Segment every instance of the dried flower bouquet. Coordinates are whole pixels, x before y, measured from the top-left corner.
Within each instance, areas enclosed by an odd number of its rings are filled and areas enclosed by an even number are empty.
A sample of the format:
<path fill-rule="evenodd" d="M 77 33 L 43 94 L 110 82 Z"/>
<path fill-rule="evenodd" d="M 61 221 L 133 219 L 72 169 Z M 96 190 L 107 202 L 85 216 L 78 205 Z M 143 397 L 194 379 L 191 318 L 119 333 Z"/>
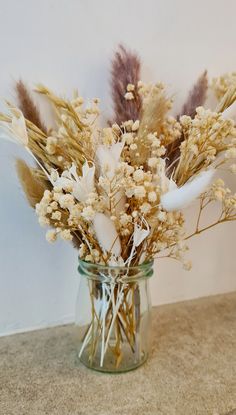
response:
<path fill-rule="evenodd" d="M 214 181 L 215 171 L 223 166 L 236 174 L 236 164 L 232 163 L 236 156 L 236 129 L 232 116 L 235 108 L 236 92 L 236 75 L 230 74 L 213 80 L 212 85 L 218 100 L 217 107 L 213 110 L 203 108 L 208 86 L 206 71 L 197 81 L 179 115 L 175 117 L 170 115 L 172 103 L 163 84 L 147 85 L 140 81 L 140 62 L 138 57 L 121 46 L 112 61 L 112 95 L 114 103 L 114 118 L 104 129 L 98 125 L 99 99 L 94 99 L 89 106 L 85 106 L 82 98 L 77 94 L 70 100 L 62 99 L 40 84 L 36 89 L 37 93 L 46 96 L 55 111 L 55 128 L 51 129 L 44 123 L 24 83 L 20 80 L 16 86 L 20 109 L 7 102 L 9 114 L 0 114 L 1 125 L 10 138 L 23 146 L 36 162 L 35 166 L 31 167 L 21 160 L 17 160 L 17 172 L 28 200 L 38 216 L 40 225 L 50 227 L 46 234 L 47 241 L 52 242 L 59 238 L 73 242 L 79 253 L 79 257 L 86 262 L 111 267 L 111 275 L 115 282 L 114 267 L 124 267 L 126 276 L 130 268 L 164 256 L 182 261 L 185 269 L 190 269 L 191 264 L 183 258 L 187 248 L 185 240 L 218 224 L 236 220 L 236 195 L 232 194 L 221 179 Z M 116 345 L 112 348 L 118 367 L 122 358 L 121 347 L 123 336 L 127 338 L 131 348 L 135 352 L 135 327 L 138 323 L 138 290 L 135 284 L 127 286 L 118 282 L 110 291 L 104 283 L 100 285 L 95 281 L 90 281 L 90 292 L 92 308 L 100 290 L 107 290 L 104 295 L 106 299 L 98 316 L 94 310 L 92 320 L 84 337 L 80 353 L 89 345 L 91 362 L 96 352 L 97 342 L 101 338 L 100 366 L 102 366 L 109 343 L 112 330 L 116 327 Z M 185 235 L 183 208 L 199 198 L 199 210 L 194 231 L 191 235 Z M 201 226 L 202 215 L 206 207 L 215 202 L 222 204 L 219 217 L 206 226 Z M 92 335 L 96 323 L 96 336 Z"/>

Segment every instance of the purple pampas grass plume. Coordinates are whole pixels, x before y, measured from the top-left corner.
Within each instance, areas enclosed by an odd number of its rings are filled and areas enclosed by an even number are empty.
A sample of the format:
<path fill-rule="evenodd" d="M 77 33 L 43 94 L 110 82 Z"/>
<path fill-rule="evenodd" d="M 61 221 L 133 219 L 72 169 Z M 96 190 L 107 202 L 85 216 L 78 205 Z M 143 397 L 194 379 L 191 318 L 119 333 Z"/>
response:
<path fill-rule="evenodd" d="M 46 126 L 42 123 L 40 116 L 40 114 L 28 90 L 26 86 L 21 79 L 16 83 L 15 88 L 16 92 L 19 103 L 19 107 L 23 114 L 26 119 L 30 121 L 35 125 L 42 131 L 47 134 Z"/>
<path fill-rule="evenodd" d="M 183 115 L 187 115 L 191 117 L 193 119 L 196 113 L 196 108 L 203 105 L 205 102 L 207 93 L 208 85 L 207 71 L 204 71 L 203 73 L 198 79 L 196 83 L 190 91 L 187 100 L 183 106 L 178 118 Z"/>
<path fill-rule="evenodd" d="M 177 118 L 178 119 L 183 115 L 187 115 L 194 119 L 196 112 L 196 108 L 203 105 L 206 99 L 208 84 L 207 71 L 204 71 L 190 91 L 187 100 L 183 106 L 181 111 Z M 184 138 L 182 133 L 181 137 L 174 141 L 168 146 L 166 155 L 168 160 L 167 166 L 171 166 L 168 170 L 168 175 L 171 176 L 172 172 L 176 166 L 180 153 L 180 146 Z"/>
<path fill-rule="evenodd" d="M 142 101 L 138 91 L 137 85 L 140 78 L 140 68 L 141 66 L 139 57 L 133 52 L 128 51 L 123 45 L 119 45 L 118 49 L 112 61 L 111 74 L 111 86 L 113 102 L 114 112 L 115 113 L 113 121 L 120 125 L 123 121 L 132 120 L 134 121 L 139 119 L 142 105 Z M 134 99 L 128 100 L 124 97 L 127 92 L 127 87 L 128 83 L 134 85 L 134 89 L 132 92 Z"/>

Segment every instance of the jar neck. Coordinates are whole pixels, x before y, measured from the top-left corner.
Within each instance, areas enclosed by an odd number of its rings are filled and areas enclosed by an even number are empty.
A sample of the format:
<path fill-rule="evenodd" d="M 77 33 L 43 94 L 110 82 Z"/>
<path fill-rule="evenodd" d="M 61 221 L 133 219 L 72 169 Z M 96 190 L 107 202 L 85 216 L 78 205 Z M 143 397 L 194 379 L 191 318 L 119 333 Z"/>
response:
<path fill-rule="evenodd" d="M 153 261 L 148 262 L 135 266 L 125 267 L 127 266 L 110 266 L 91 263 L 83 261 L 79 259 L 79 265 L 78 270 L 80 275 L 86 278 L 100 282 L 124 282 L 122 283 L 138 282 L 142 280 L 150 278 L 153 274 Z"/>

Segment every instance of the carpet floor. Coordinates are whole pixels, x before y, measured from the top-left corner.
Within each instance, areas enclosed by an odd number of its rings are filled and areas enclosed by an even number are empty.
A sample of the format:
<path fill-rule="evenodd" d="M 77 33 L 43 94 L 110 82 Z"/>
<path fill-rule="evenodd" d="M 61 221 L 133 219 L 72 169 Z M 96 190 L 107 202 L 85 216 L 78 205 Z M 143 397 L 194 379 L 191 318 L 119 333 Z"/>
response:
<path fill-rule="evenodd" d="M 97 373 L 85 368 L 78 362 L 76 357 L 77 341 L 76 327 L 70 325 L 0 338 L 0 415 L 7 415 L 214 415 L 236 414 L 236 350 L 236 292 L 187 302 L 155 307 L 153 311 L 153 340 L 152 351 L 148 361 L 141 368 L 129 373 L 118 375 L 106 375 Z"/>

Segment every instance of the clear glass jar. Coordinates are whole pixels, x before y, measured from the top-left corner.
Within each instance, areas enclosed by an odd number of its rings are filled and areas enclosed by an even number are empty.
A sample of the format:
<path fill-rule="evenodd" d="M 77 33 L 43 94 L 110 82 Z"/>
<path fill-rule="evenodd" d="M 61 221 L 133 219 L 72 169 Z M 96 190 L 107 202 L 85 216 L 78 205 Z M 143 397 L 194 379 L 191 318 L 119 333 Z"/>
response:
<path fill-rule="evenodd" d="M 76 305 L 76 322 L 79 334 L 79 348 L 78 355 L 81 362 L 88 367 L 103 372 L 122 372 L 134 369 L 144 363 L 148 356 L 150 339 L 150 317 L 151 305 L 149 289 L 149 279 L 153 274 L 153 262 L 131 267 L 105 266 L 89 263 L 79 260 L 80 285 Z"/>

